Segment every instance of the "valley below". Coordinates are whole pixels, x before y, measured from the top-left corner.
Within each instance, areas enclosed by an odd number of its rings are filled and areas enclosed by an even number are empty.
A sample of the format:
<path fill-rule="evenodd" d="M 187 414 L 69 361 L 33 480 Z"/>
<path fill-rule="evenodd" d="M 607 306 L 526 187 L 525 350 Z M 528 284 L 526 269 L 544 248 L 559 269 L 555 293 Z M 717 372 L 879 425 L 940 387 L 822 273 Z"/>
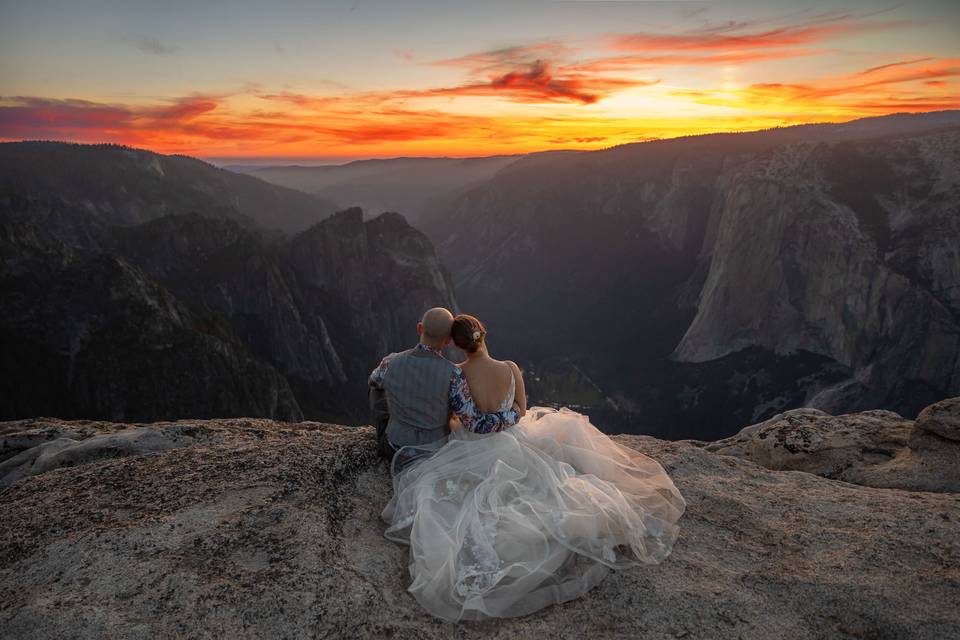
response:
<path fill-rule="evenodd" d="M 644 142 L 588 152 L 561 151 L 486 158 L 402 158 L 326 167 L 241 168 L 247 176 L 188 158 L 114 146 L 32 142 L 0 144 L 0 289 L 6 308 L 0 323 L 0 416 L 138 420 L 240 416 L 366 424 L 366 376 L 384 354 L 412 346 L 419 314 L 435 304 L 476 315 L 486 324 L 492 355 L 516 361 L 527 373 L 530 404 L 575 407 L 606 432 L 713 440 L 793 407 L 809 407 L 833 413 L 883 408 L 913 418 L 925 405 L 960 392 L 960 112 L 949 111 Z"/>

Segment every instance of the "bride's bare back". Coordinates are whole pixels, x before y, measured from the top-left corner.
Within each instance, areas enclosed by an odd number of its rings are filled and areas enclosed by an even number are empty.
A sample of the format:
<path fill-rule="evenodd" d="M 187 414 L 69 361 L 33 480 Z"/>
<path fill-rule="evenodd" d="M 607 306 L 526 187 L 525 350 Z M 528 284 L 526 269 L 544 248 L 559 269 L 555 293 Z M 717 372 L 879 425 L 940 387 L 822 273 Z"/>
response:
<path fill-rule="evenodd" d="M 520 416 L 524 415 L 526 408 L 525 391 L 522 375 L 517 365 L 511 361 L 501 361 L 493 359 L 488 354 L 482 353 L 470 358 L 460 366 L 465 376 L 475 403 L 480 410 L 486 412 L 496 411 L 505 400 L 515 379 L 514 397 L 520 408 Z"/>
<path fill-rule="evenodd" d="M 509 408 L 515 399 L 519 409 L 520 417 L 526 413 L 525 389 L 522 375 L 516 364 L 511 361 L 501 361 L 493 359 L 487 350 L 485 337 L 486 329 L 480 320 L 467 314 L 460 314 L 455 317 L 451 330 L 451 339 L 467 356 L 467 360 L 459 365 L 465 377 L 476 406 L 483 412 L 493 412 Z"/>

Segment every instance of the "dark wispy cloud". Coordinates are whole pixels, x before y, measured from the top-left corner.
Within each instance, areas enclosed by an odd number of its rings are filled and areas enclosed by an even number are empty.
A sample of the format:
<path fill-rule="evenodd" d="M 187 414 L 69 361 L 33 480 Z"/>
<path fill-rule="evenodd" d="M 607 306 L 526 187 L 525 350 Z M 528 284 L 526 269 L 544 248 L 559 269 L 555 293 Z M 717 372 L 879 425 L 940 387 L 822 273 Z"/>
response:
<path fill-rule="evenodd" d="M 853 35 L 899 29 L 909 26 L 909 21 L 875 20 L 875 14 L 822 14 L 810 17 L 801 15 L 752 21 L 730 21 L 672 33 L 635 32 L 607 34 L 601 38 L 601 45 L 617 54 L 596 57 L 569 65 L 565 68 L 586 72 L 605 72 L 686 65 L 703 66 L 741 64 L 801 57 L 829 53 L 830 49 L 823 48 L 828 42 Z"/>
<path fill-rule="evenodd" d="M 562 69 L 573 72 L 592 73 L 625 72 L 633 70 L 649 70 L 671 66 L 723 66 L 793 58 L 815 55 L 823 52 L 812 49 L 793 48 L 777 50 L 740 50 L 720 51 L 697 54 L 678 53 L 644 54 L 634 54 L 599 57 L 575 63 L 563 65 Z"/>
<path fill-rule="evenodd" d="M 555 40 L 472 53 L 452 58 L 433 61 L 427 64 L 459 68 L 466 72 L 467 81 L 459 85 L 416 91 L 396 92 L 397 97 L 464 96 L 497 96 L 509 101 L 524 103 L 561 102 L 592 104 L 617 91 L 629 88 L 657 84 L 657 79 L 637 79 L 603 74 L 597 69 L 583 69 L 568 65 L 564 61 L 575 55 L 576 49 Z"/>
<path fill-rule="evenodd" d="M 486 51 L 482 51 L 451 58 L 432 61 L 427 64 L 438 66 L 445 66 L 462 68 L 471 74 L 502 73 L 506 67 L 513 67 L 530 64 L 538 60 L 555 60 L 564 58 L 573 54 L 576 50 L 556 40 L 551 40 L 537 43 L 507 47 Z"/>
<path fill-rule="evenodd" d="M 629 88 L 656 84 L 658 80 L 641 80 L 572 72 L 568 70 L 555 70 L 547 61 L 537 60 L 524 66 L 490 75 L 487 79 L 455 86 L 412 91 L 398 91 L 391 94 L 393 98 L 414 97 L 474 96 L 495 96 L 517 103 L 537 103 L 560 102 L 591 104 L 617 91 Z"/>
<path fill-rule="evenodd" d="M 168 56 L 177 53 L 179 47 L 162 42 L 157 38 L 152 36 L 133 34 L 123 34 L 118 36 L 118 40 L 123 43 L 131 46 L 147 54 L 159 56 Z"/>
<path fill-rule="evenodd" d="M 637 79 L 625 75 L 641 71 L 658 76 L 657 69 L 675 66 L 723 66 L 817 55 L 828 51 L 819 47 L 828 41 L 850 35 L 896 29 L 909 24 L 902 21 L 878 21 L 874 15 L 836 14 L 800 15 L 774 19 L 707 24 L 698 28 L 672 33 L 635 32 L 606 34 L 577 48 L 556 40 L 498 48 L 430 62 L 427 64 L 465 69 L 469 81 L 460 85 L 409 93 L 419 95 L 497 95 L 516 102 L 561 101 L 590 104 L 623 89 L 658 84 L 658 78 Z M 583 48 L 609 53 L 583 58 Z"/>
<path fill-rule="evenodd" d="M 923 62 L 928 62 L 934 60 L 933 56 L 932 57 L 920 58 L 889 63 L 876 66 L 867 69 L 859 73 L 859 75 L 867 75 L 897 67 L 909 65 L 914 65 Z"/>
<path fill-rule="evenodd" d="M 826 14 L 788 24 L 759 28 L 758 24 L 750 22 L 729 22 L 676 33 L 667 34 L 643 32 L 609 34 L 605 39 L 609 47 L 615 50 L 649 53 L 656 51 L 691 51 L 695 52 L 740 51 L 747 49 L 793 47 L 808 46 L 847 36 L 896 29 L 913 24 L 905 21 L 885 21 L 875 20 L 852 14 Z"/>

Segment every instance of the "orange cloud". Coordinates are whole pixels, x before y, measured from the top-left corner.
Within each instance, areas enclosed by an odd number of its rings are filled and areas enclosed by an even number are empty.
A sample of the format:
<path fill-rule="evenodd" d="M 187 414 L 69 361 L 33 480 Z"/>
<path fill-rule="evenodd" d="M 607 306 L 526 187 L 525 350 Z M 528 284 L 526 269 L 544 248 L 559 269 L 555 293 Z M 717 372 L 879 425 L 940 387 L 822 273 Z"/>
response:
<path fill-rule="evenodd" d="M 936 79 L 960 75 L 960 59 L 947 59 L 920 66 L 915 64 L 931 59 L 923 59 L 885 65 L 872 69 L 869 78 L 864 81 L 858 81 L 852 78 L 841 78 L 836 83 L 826 82 L 823 87 L 814 92 L 814 97 L 849 94 L 922 80 Z M 860 73 L 858 79 L 865 74 Z"/>
<path fill-rule="evenodd" d="M 878 112 L 885 113 L 900 111 L 928 111 L 957 108 L 960 104 L 956 96 L 930 92 L 929 87 L 939 88 L 947 85 L 942 79 L 960 75 L 960 59 L 944 59 L 923 58 L 883 64 L 858 72 L 808 83 L 756 83 L 739 90 L 717 90 L 675 91 L 672 95 L 708 105 L 741 108 L 759 111 L 768 110 L 772 108 L 810 114 L 859 115 Z"/>
<path fill-rule="evenodd" d="M 166 104 L 145 108 L 138 108 L 122 105 L 113 105 L 73 99 L 61 100 L 18 96 L 0 99 L 0 135 L 8 139 L 22 137 L 74 137 L 88 131 L 100 136 L 107 141 L 113 141 L 130 132 L 165 129 L 176 130 L 188 130 L 192 121 L 215 110 L 219 104 L 216 99 L 202 96 L 190 96 L 178 99 Z"/>
<path fill-rule="evenodd" d="M 54 133 L 64 130 L 102 130 L 129 120 L 130 115 L 127 109 L 83 100 L 70 99 L 62 100 L 19 96 L 3 99 L 7 104 L 0 106 L 0 131 L 6 138 L 14 138 L 34 134 L 39 131 Z"/>
<path fill-rule="evenodd" d="M 322 111 L 238 111 L 215 99 L 190 96 L 161 105 L 145 106 L 115 105 L 76 100 L 53 100 L 31 97 L 0 98 L 0 140 L 35 139 L 56 139 L 83 142 L 113 142 L 156 149 L 167 152 L 196 153 L 201 150 L 220 150 L 229 153 L 304 146 L 348 148 L 352 146 L 439 140 L 447 141 L 501 138 L 520 140 L 524 138 L 523 123 L 500 122 L 481 116 L 452 114 L 434 110 L 413 110 L 391 107 L 369 110 L 342 100 Z M 325 102 L 295 95 L 296 100 L 314 107 Z"/>
<path fill-rule="evenodd" d="M 199 93 L 147 105 L 19 96 L 0 98 L 0 140 L 44 138 L 90 142 L 116 142 L 163 151 L 212 156 L 482 155 L 533 151 L 558 147 L 589 149 L 635 141 L 717 131 L 744 130 L 794 123 L 836 120 L 901 111 L 925 111 L 956 108 L 960 101 L 948 91 L 948 80 L 960 74 L 960 58 L 914 57 L 875 65 L 857 72 L 785 83 L 756 76 L 748 86 L 657 88 L 660 78 L 638 78 L 633 71 L 654 68 L 660 77 L 679 65 L 736 65 L 824 53 L 817 45 L 843 35 L 897 28 L 905 23 L 867 21 L 868 16 L 824 16 L 793 24 L 733 23 L 676 34 L 623 33 L 600 38 L 607 51 L 579 60 L 580 51 L 555 40 L 486 51 L 425 63 L 462 70 L 465 77 L 449 86 L 359 92 L 328 83 L 325 93 L 271 91 L 253 84 L 231 94 Z M 503 104 L 552 105 L 543 109 L 497 109 Z M 621 100 L 603 100 L 628 89 L 647 88 L 651 91 L 627 93 Z M 456 111 L 446 105 L 458 96 L 481 99 L 460 102 Z M 399 58 L 413 60 L 413 52 L 397 51 Z"/>
<path fill-rule="evenodd" d="M 168 105 L 146 110 L 142 115 L 154 125 L 165 121 L 184 122 L 213 111 L 218 107 L 218 102 L 215 98 L 200 96 L 191 96 L 184 98 L 178 99 Z"/>

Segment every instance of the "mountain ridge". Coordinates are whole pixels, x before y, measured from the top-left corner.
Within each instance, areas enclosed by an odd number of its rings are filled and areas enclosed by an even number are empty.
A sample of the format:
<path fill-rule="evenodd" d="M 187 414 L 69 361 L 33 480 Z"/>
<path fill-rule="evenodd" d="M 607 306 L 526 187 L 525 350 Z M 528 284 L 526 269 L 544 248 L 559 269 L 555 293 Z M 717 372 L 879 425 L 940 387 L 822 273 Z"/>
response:
<path fill-rule="evenodd" d="M 301 213 L 320 214 L 315 198 L 197 163 L 114 147 L 24 144 L 0 147 L 0 166 L 19 166 L 18 171 L 0 176 L 0 290 L 6 306 L 0 321 L 0 373 L 0 417 L 20 417 L 44 413 L 76 418 L 147 419 L 249 415 L 289 420 L 320 416 L 353 422 L 365 419 L 365 378 L 383 354 L 415 340 L 414 328 L 424 308 L 440 305 L 456 308 L 451 283 L 430 242 L 395 212 L 365 221 L 361 209 L 348 209 L 324 217 L 295 234 L 255 221 L 277 219 L 259 204 L 307 203 Z M 230 191 L 237 184 L 252 186 L 254 198 Z M 46 162 L 48 173 L 37 176 L 30 173 Z M 53 162 L 66 154 L 70 162 Z"/>
<path fill-rule="evenodd" d="M 755 132 L 716 134 L 647 142 L 564 156 L 522 158 L 448 207 L 434 211 L 427 228 L 443 260 L 450 266 L 461 305 L 487 322 L 493 348 L 536 370 L 539 362 L 563 355 L 604 391 L 605 401 L 589 408 L 626 428 L 645 415 L 645 433 L 719 437 L 738 422 L 761 419 L 778 410 L 810 403 L 830 412 L 880 406 L 913 415 L 927 403 L 958 391 L 955 296 L 948 293 L 960 280 L 959 231 L 951 213 L 960 194 L 955 141 L 960 129 L 960 111 L 950 111 Z M 827 283 L 847 270 L 844 255 L 853 250 L 865 270 L 848 295 L 858 296 L 896 273 L 909 275 L 878 298 L 892 309 L 909 297 L 916 320 L 902 307 L 890 328 L 866 317 L 873 301 L 842 308 L 843 291 Z M 861 345 L 852 354 L 809 338 L 812 332 Z M 918 348 L 886 346 L 900 327 Z M 798 319 L 760 331 L 768 316 L 785 318 L 788 311 Z M 886 363 L 870 368 L 872 348 L 887 349 Z M 938 350 L 948 362 L 916 368 L 924 356 L 936 360 Z M 830 317 L 817 316 L 839 297 L 841 306 Z M 810 211 L 819 211 L 820 228 L 810 222 Z M 562 399 L 539 396 L 535 401 L 557 403 Z M 630 406 L 633 417 L 617 415 Z M 737 276 L 723 270 L 737 264 Z M 930 332 L 919 326 L 930 317 Z"/>
<path fill-rule="evenodd" d="M 113 224 L 138 224 L 169 213 L 187 213 L 189 208 L 200 209 L 207 215 L 231 218 L 248 227 L 278 230 L 287 233 L 299 231 L 334 213 L 335 206 L 324 199 L 270 184 L 252 177 L 227 171 L 200 159 L 184 155 L 164 155 L 149 150 L 113 144 L 84 144 L 49 141 L 0 142 L 0 193 L 30 193 L 34 198 L 57 197 L 79 204 Z"/>
<path fill-rule="evenodd" d="M 949 111 L 627 144 L 602 151 L 543 152 L 511 160 L 485 180 L 453 191 L 426 219 L 430 242 L 393 213 L 365 222 L 363 211 L 324 217 L 327 231 L 265 229 L 219 179 L 257 186 L 253 205 L 290 197 L 319 216 L 315 198 L 204 165 L 130 149 L 26 144 L 0 146 L 0 166 L 16 166 L 16 151 L 106 154 L 111 160 L 81 181 L 87 166 L 75 159 L 42 176 L 31 175 L 44 164 L 36 158 L 0 178 L 0 198 L 7 221 L 45 226 L 25 234 L 73 252 L 114 253 L 199 309 L 192 326 L 206 326 L 212 318 L 291 384 L 297 398 L 342 397 L 343 404 L 309 406 L 306 415 L 354 422 L 363 416 L 362 377 L 381 354 L 401 346 L 422 305 L 440 304 L 476 314 L 487 324 L 493 353 L 519 361 L 528 372 L 531 401 L 558 406 L 574 399 L 612 431 L 631 429 L 668 437 L 722 437 L 737 425 L 808 403 L 831 412 L 881 406 L 912 416 L 927 403 L 957 392 L 960 260 L 954 247 L 960 236 L 950 212 L 957 199 L 956 140 L 960 111 Z M 179 249 L 180 233 L 221 256 L 210 261 Z M 387 276 L 412 260 L 417 276 L 394 281 Z M 237 228 L 199 222 L 190 215 L 230 220 Z M 309 391 L 320 383 L 344 385 L 337 393 Z M 176 174 L 203 166 L 201 177 Z"/>

